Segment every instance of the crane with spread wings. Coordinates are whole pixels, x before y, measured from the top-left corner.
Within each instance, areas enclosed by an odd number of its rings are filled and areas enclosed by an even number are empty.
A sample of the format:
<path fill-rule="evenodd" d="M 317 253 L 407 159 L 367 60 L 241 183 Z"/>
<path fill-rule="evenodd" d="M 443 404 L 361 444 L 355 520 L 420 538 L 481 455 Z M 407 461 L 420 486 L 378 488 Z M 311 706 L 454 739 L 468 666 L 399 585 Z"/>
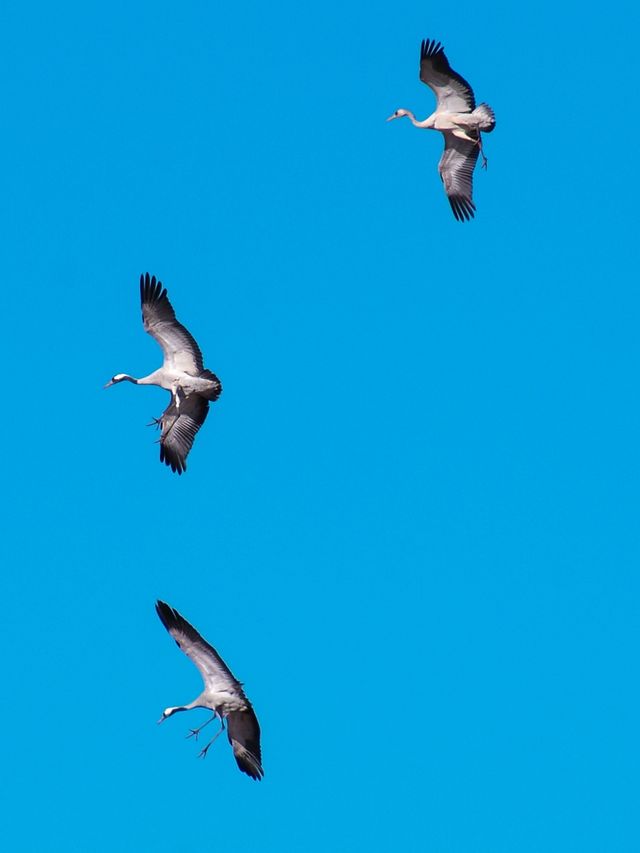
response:
<path fill-rule="evenodd" d="M 180 475 L 186 468 L 186 459 L 191 449 L 196 434 L 206 419 L 209 409 L 209 402 L 217 400 L 222 390 L 222 385 L 215 374 L 204 368 L 202 355 L 199 346 L 188 330 L 177 321 L 175 312 L 160 281 L 147 273 L 140 276 L 140 290 L 143 322 L 144 328 L 161 346 L 164 356 L 163 366 L 145 377 L 138 378 L 122 373 L 114 375 L 105 388 L 125 380 L 137 385 L 156 385 L 171 392 L 171 401 L 161 416 L 152 420 L 160 429 L 160 460 Z"/>
<path fill-rule="evenodd" d="M 472 196 L 473 173 L 479 154 L 483 157 L 483 168 L 487 162 L 482 146 L 481 132 L 491 132 L 495 126 L 495 118 L 492 108 L 484 102 L 476 106 L 474 93 L 469 83 L 452 69 L 440 43 L 432 40 L 424 40 L 421 45 L 420 64 L 420 80 L 432 89 L 437 99 L 436 109 L 426 120 L 418 121 L 409 109 L 397 109 L 387 120 L 408 117 L 414 126 L 443 132 L 445 146 L 438 169 L 455 218 L 460 222 L 474 218 L 475 208 Z"/>

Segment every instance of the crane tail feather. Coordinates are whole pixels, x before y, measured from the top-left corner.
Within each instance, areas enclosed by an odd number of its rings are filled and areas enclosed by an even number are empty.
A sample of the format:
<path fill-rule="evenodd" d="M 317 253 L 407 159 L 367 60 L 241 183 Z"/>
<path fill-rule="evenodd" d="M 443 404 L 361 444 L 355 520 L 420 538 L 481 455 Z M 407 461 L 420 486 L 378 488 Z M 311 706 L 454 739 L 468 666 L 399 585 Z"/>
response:
<path fill-rule="evenodd" d="M 477 106 L 473 112 L 473 116 L 479 120 L 478 129 L 484 132 L 489 133 L 495 128 L 496 122 L 494 113 L 491 107 L 487 103 L 482 103 Z"/>

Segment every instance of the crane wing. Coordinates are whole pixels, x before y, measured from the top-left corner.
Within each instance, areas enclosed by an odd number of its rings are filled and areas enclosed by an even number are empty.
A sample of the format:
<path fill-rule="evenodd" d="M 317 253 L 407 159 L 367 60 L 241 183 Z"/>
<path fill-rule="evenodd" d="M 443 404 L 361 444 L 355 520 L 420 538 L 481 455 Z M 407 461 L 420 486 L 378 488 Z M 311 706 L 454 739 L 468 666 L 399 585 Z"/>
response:
<path fill-rule="evenodd" d="M 252 707 L 249 703 L 247 709 L 240 711 L 232 711 L 226 717 L 228 738 L 238 765 L 241 771 L 258 781 L 263 777 L 264 773 L 261 763 L 260 728 L 258 720 Z"/>
<path fill-rule="evenodd" d="M 177 321 L 175 312 L 168 299 L 166 290 L 160 281 L 147 273 L 140 276 L 140 287 L 143 323 L 145 330 L 161 345 L 164 355 L 164 365 L 197 376 L 203 369 L 203 358 L 197 343 L 188 330 Z"/>
<path fill-rule="evenodd" d="M 437 112 L 467 113 L 475 109 L 475 99 L 473 91 L 469 83 L 451 68 L 440 43 L 432 40 L 423 40 L 421 44 L 420 71 L 420 80 L 432 89 L 437 99 Z"/>
<path fill-rule="evenodd" d="M 472 199 L 472 190 L 473 172 L 479 153 L 478 145 L 470 141 L 458 138 L 448 131 L 443 132 L 445 140 L 445 147 L 438 166 L 439 172 L 455 218 L 460 222 L 474 218 L 475 206 Z"/>
<path fill-rule="evenodd" d="M 158 421 L 161 428 L 160 447 L 160 461 L 171 467 L 171 470 L 180 474 L 186 470 L 186 459 L 192 447 L 196 435 L 208 415 L 209 407 L 208 401 L 198 394 L 192 394 L 186 397 L 181 397 L 179 409 L 173 396 L 169 405 Z"/>
<path fill-rule="evenodd" d="M 157 600 L 156 605 L 156 610 L 161 621 L 180 649 L 189 657 L 199 670 L 207 688 L 211 688 L 216 692 L 224 692 L 240 697 L 248 703 L 241 686 L 217 652 L 177 611 L 164 602 Z"/>

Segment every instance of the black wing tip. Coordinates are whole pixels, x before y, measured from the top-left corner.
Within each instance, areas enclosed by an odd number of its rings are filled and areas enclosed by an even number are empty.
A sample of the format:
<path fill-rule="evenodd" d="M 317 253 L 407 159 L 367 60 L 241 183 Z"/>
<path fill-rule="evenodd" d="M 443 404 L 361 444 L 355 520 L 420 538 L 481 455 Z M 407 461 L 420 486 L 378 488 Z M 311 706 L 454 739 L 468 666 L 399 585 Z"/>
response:
<path fill-rule="evenodd" d="M 432 58 L 440 54 L 444 55 L 444 49 L 441 43 L 435 40 L 425 39 L 421 43 L 421 60 L 427 58 Z"/>
<path fill-rule="evenodd" d="M 157 279 L 155 275 L 151 276 L 148 272 L 140 274 L 140 291 L 142 304 L 150 304 L 162 300 L 166 295 L 166 290 L 163 286 L 161 281 Z"/>
<path fill-rule="evenodd" d="M 157 599 L 155 607 L 156 611 L 161 621 L 168 631 L 171 627 L 176 624 L 179 614 L 171 606 L 159 599 Z"/>
<path fill-rule="evenodd" d="M 460 222 L 467 221 L 474 218 L 476 209 L 472 200 L 458 195 L 449 196 L 449 200 L 455 219 Z"/>
<path fill-rule="evenodd" d="M 186 459 L 177 454 L 176 452 L 161 443 L 160 446 L 160 461 L 167 465 L 175 473 L 180 475 L 187 470 Z"/>
<path fill-rule="evenodd" d="M 163 625 L 170 634 L 172 630 L 179 630 L 186 634 L 196 634 L 195 630 L 177 610 L 161 600 L 159 598 L 156 602 L 156 611 Z"/>
<path fill-rule="evenodd" d="M 261 781 L 264 776 L 264 771 L 261 762 L 260 748 L 257 744 L 258 755 L 257 756 L 247 747 L 236 742 L 232 746 L 237 765 L 240 770 L 255 781 Z M 241 748 L 242 754 L 238 753 Z"/>
<path fill-rule="evenodd" d="M 155 607 L 159 615 L 172 611 L 172 608 L 165 602 L 157 598 Z"/>
<path fill-rule="evenodd" d="M 260 743 L 260 726 L 251 703 L 247 701 L 247 706 L 244 710 L 232 711 L 227 716 L 227 734 L 237 764 L 240 770 L 256 781 L 260 781 L 264 775 L 262 764 L 262 755 Z"/>
<path fill-rule="evenodd" d="M 421 66 L 424 61 L 428 61 L 436 72 L 448 74 L 468 91 L 466 95 L 462 95 L 466 101 L 470 112 L 475 108 L 475 97 L 471 86 L 464 78 L 452 69 L 444 52 L 444 48 L 441 43 L 434 40 L 427 40 L 421 41 Z M 423 76 L 423 70 L 421 67 L 421 78 L 423 82 L 427 82 Z"/>
<path fill-rule="evenodd" d="M 243 758 L 236 758 L 239 769 L 255 781 L 261 781 L 264 776 L 264 770 L 260 764 L 251 760 L 252 759 L 247 760 Z"/>
<path fill-rule="evenodd" d="M 195 629 L 176 609 L 159 599 L 156 602 L 156 611 L 161 621 L 166 629 L 170 634 L 174 631 L 179 631 L 194 640 L 203 640 Z M 180 646 L 179 640 L 174 636 L 176 643 Z"/>

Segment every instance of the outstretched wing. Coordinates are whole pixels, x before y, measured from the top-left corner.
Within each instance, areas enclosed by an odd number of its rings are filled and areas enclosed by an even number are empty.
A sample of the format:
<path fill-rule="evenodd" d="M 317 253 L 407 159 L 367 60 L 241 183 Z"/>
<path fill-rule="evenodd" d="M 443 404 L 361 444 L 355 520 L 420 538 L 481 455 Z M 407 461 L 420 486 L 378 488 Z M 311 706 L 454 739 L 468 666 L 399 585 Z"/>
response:
<path fill-rule="evenodd" d="M 451 68 L 440 43 L 432 40 L 423 40 L 421 44 L 420 71 L 420 80 L 432 89 L 437 99 L 437 107 L 436 112 L 447 112 L 464 113 L 472 111 L 475 107 L 475 99 L 473 91 L 469 83 Z"/>
<path fill-rule="evenodd" d="M 460 222 L 474 218 L 475 206 L 472 199 L 472 191 L 473 171 L 478 157 L 479 149 L 477 144 L 454 136 L 450 131 L 443 132 L 445 140 L 445 148 L 439 163 L 438 169 L 455 218 Z"/>
<path fill-rule="evenodd" d="M 196 434 L 206 419 L 209 409 L 209 402 L 198 394 L 192 394 L 187 397 L 180 398 L 179 409 L 173 396 L 169 405 L 158 421 L 161 428 L 160 447 L 160 461 L 171 467 L 171 470 L 180 474 L 186 470 L 186 459 L 192 447 Z"/>
<path fill-rule="evenodd" d="M 216 692 L 225 692 L 241 698 L 248 703 L 241 686 L 217 652 L 182 616 L 179 612 L 164 602 L 157 600 L 156 605 L 156 610 L 160 619 L 181 650 L 189 657 L 199 670 L 207 688 L 211 688 Z"/>
<path fill-rule="evenodd" d="M 177 321 L 174 310 L 160 281 L 147 273 L 140 276 L 140 287 L 143 323 L 145 330 L 161 345 L 164 355 L 164 365 L 197 376 L 203 369 L 203 358 L 197 343 L 188 330 Z"/>
<path fill-rule="evenodd" d="M 228 738 L 238 765 L 241 771 L 258 781 L 263 777 L 264 773 L 261 763 L 260 728 L 257 718 L 249 703 L 247 709 L 240 711 L 232 711 L 226 717 Z"/>

